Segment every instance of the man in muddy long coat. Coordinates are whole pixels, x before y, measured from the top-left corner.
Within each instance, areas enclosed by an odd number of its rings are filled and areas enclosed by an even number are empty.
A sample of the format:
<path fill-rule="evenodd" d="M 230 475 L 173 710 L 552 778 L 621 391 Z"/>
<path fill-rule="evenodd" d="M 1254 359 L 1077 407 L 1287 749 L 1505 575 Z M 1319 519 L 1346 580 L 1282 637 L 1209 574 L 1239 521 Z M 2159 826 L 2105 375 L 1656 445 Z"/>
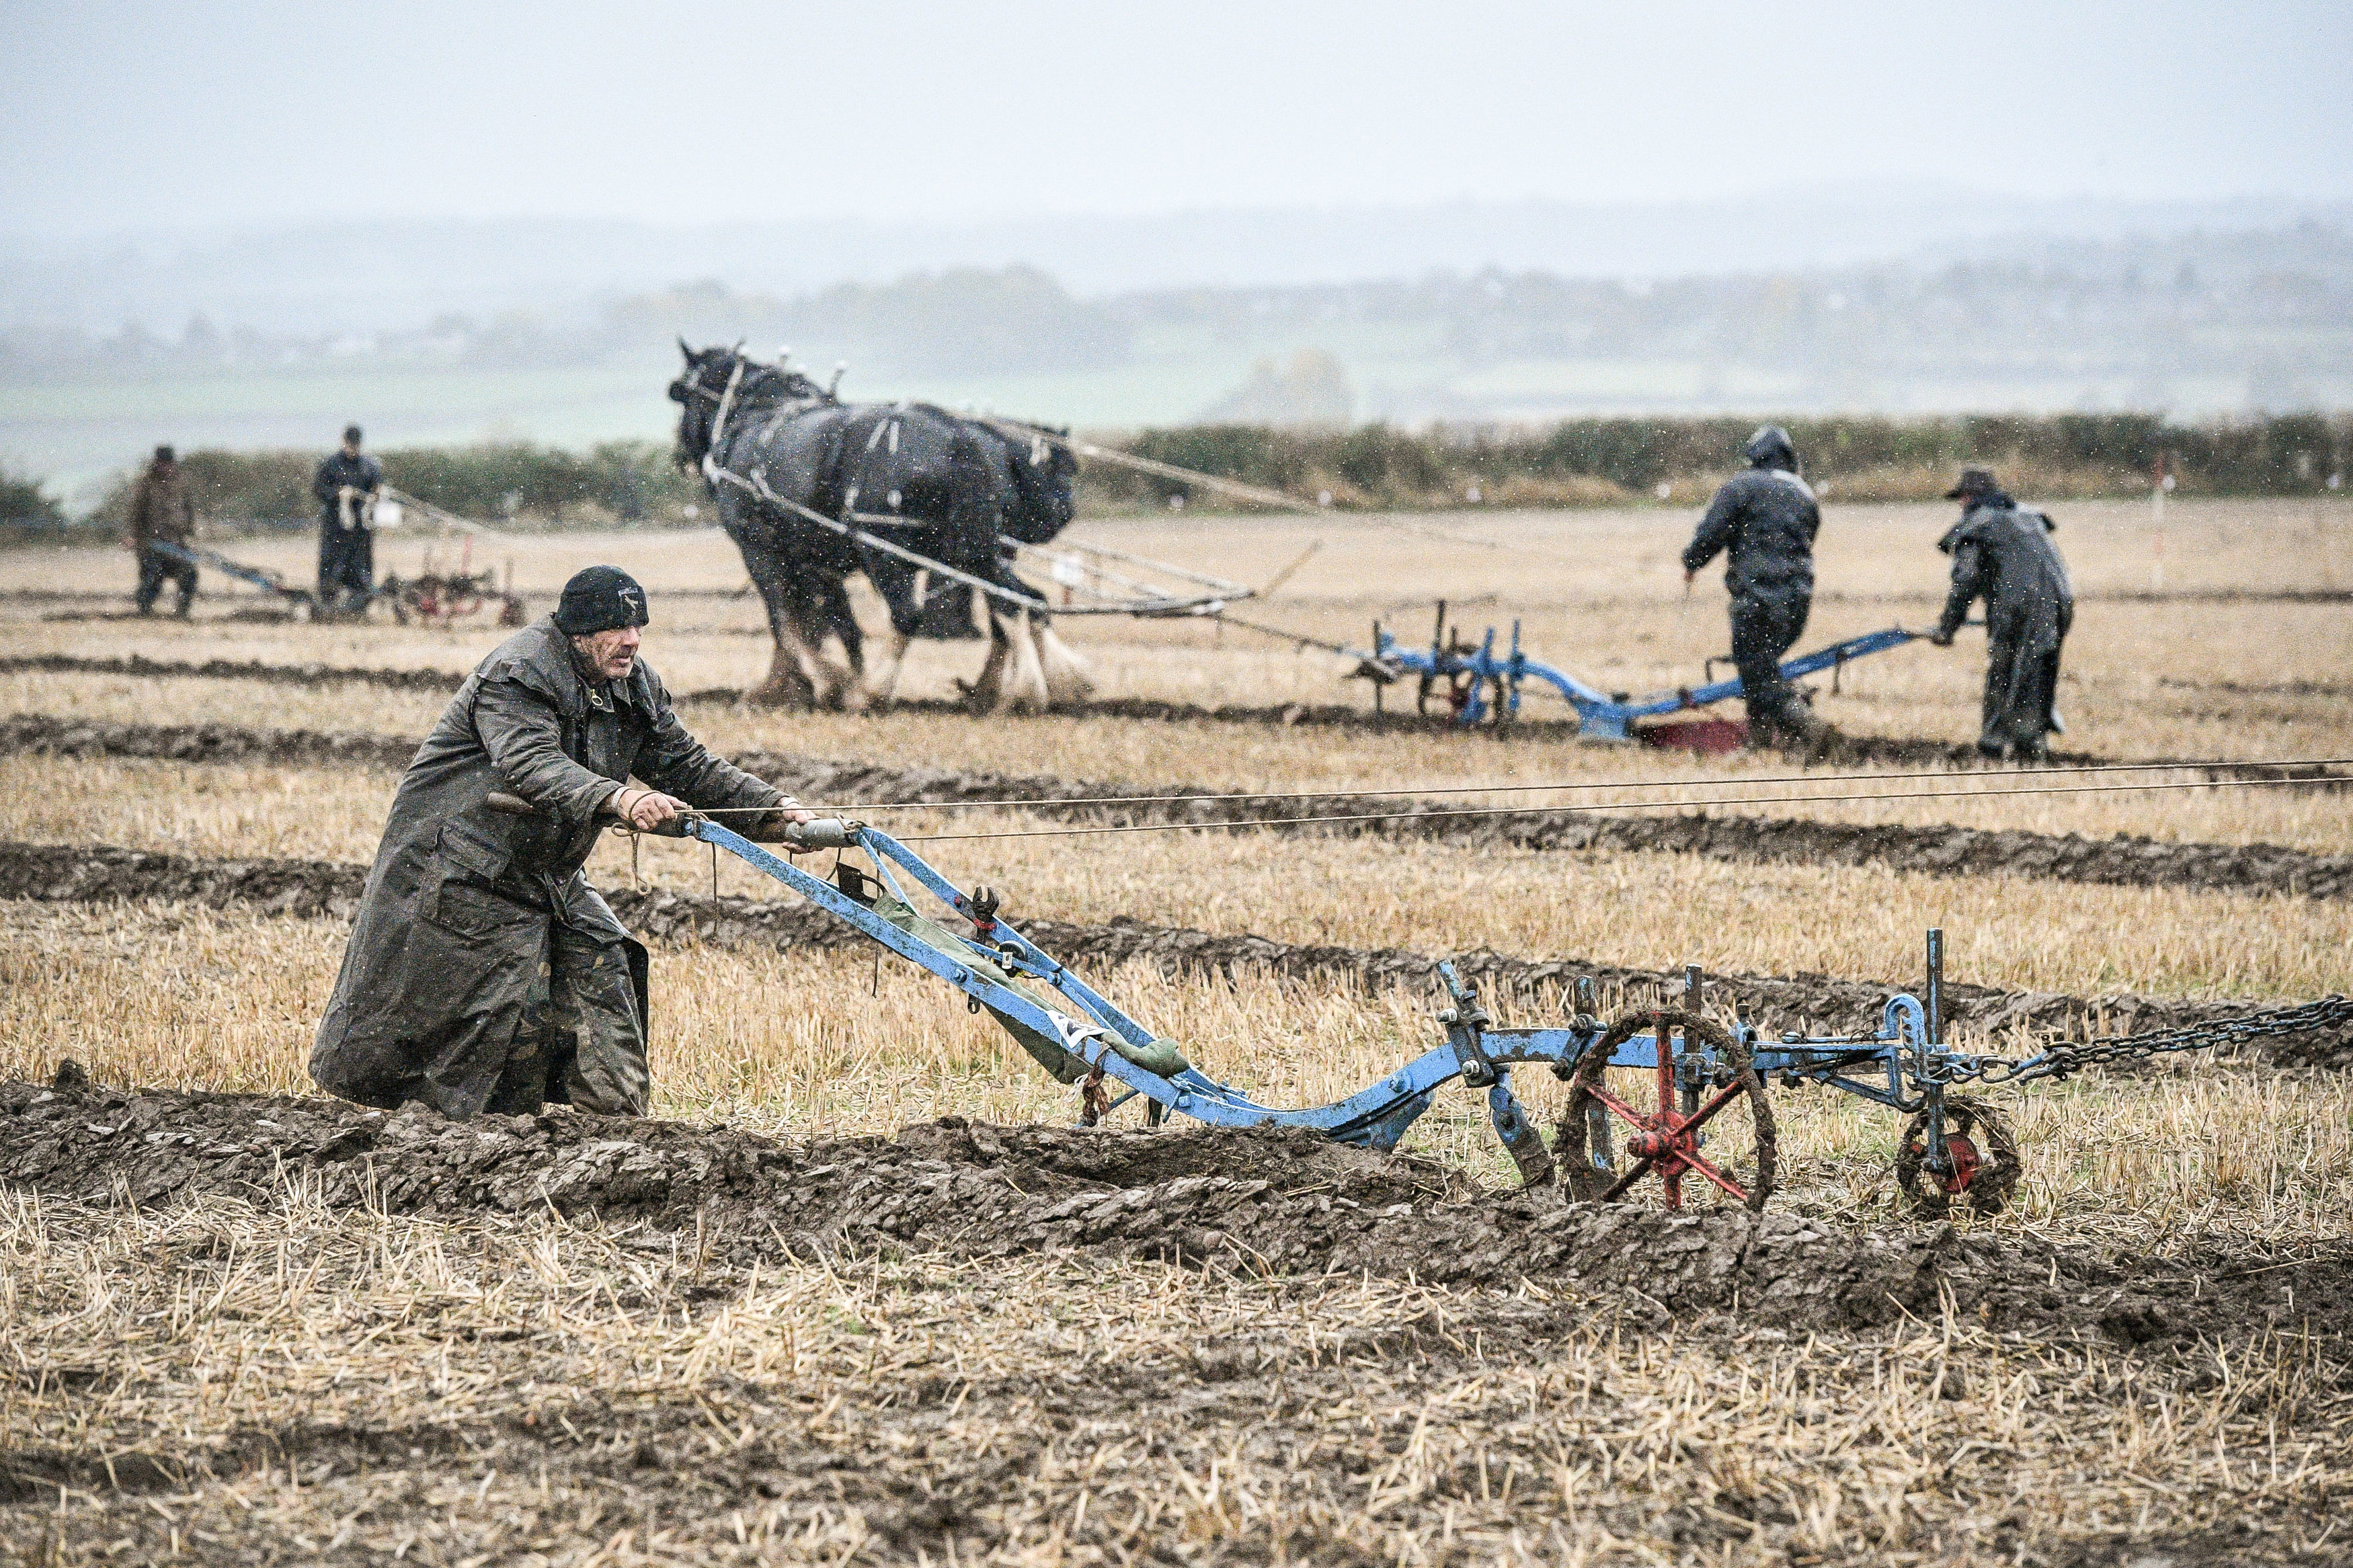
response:
<path fill-rule="evenodd" d="M 1798 474 L 1799 457 L 1787 433 L 1777 426 L 1760 426 L 1743 449 L 1752 467 L 1720 488 L 1681 558 L 1687 584 L 1718 552 L 1729 552 L 1725 579 L 1730 603 L 1731 650 L 1741 681 L 1751 745 L 1765 745 L 1778 738 L 1812 742 L 1822 731 L 1804 699 L 1779 676 L 1778 662 L 1802 634 L 1810 614 L 1813 578 L 1811 549 L 1821 521 L 1815 495 Z"/>
<path fill-rule="evenodd" d="M 1942 617 L 1930 640 L 1948 647 L 1973 602 L 1981 597 L 1987 605 L 1988 657 L 1978 749 L 1982 754 L 2031 762 L 2046 755 L 2047 735 L 2056 725 L 2053 705 L 2063 642 L 2072 624 L 2073 599 L 2066 567 L 2051 537 L 2056 526 L 2044 513 L 2017 505 L 1986 468 L 1968 468 L 1947 498 L 1964 501 L 1963 518 L 1939 541 L 1938 548 L 1952 557 L 1951 587 Z"/>
<path fill-rule="evenodd" d="M 649 830 L 688 807 L 768 811 L 730 821 L 758 837 L 808 816 L 780 792 L 715 756 L 680 725 L 661 679 L 636 656 L 648 612 L 643 588 L 617 568 L 597 565 L 572 578 L 554 616 L 516 634 L 486 658 L 459 689 L 403 775 L 310 1064 L 312 1078 L 333 1094 L 380 1108 L 420 1101 L 452 1115 L 535 1112 L 548 1100 L 606 1114 L 643 1114 L 648 1102 L 646 948 L 630 938 L 581 870 L 600 830 L 617 821 Z M 492 812 L 485 802 L 493 792 L 517 795 L 535 809 L 530 816 Z"/>

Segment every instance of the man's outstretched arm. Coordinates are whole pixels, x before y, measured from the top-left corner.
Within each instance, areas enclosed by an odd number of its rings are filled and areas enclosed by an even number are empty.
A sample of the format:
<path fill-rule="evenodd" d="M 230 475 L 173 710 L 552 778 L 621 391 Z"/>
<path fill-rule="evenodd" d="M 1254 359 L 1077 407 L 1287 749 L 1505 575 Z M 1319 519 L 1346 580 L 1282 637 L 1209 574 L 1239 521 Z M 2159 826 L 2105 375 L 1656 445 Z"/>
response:
<path fill-rule="evenodd" d="M 1681 557 L 1687 582 L 1733 542 L 1737 531 L 1739 504 L 1731 484 L 1720 487 Z"/>
<path fill-rule="evenodd" d="M 1971 605 L 1982 590 L 1984 564 L 1981 547 L 1973 541 L 1965 541 L 1955 546 L 1950 593 L 1936 628 L 1930 636 L 1931 642 L 1938 646 L 1950 646 Z"/>

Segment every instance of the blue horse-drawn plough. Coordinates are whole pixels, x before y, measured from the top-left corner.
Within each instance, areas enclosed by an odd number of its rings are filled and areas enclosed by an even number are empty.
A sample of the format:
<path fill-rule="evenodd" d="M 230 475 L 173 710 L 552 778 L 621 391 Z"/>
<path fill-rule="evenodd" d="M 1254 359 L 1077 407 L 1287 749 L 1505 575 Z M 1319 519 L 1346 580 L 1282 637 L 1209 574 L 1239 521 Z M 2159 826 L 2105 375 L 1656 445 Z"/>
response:
<path fill-rule="evenodd" d="M 2022 1060 L 1957 1049 L 1944 1038 L 1942 933 L 1928 933 L 1926 1000 L 1895 994 L 1869 1035 L 1765 1037 L 1746 1023 L 1713 1020 L 1701 1010 L 1699 972 L 1688 969 L 1683 1005 L 1632 1010 L 1608 1026 L 1595 1017 L 1590 984 L 1579 982 L 1566 1027 L 1497 1028 L 1474 989 L 1441 964 L 1447 999 L 1436 1016 L 1445 1040 L 1365 1089 L 1326 1106 L 1271 1107 L 1195 1067 L 1178 1045 L 1124 1011 L 1006 921 L 990 888 L 962 891 L 903 842 L 866 824 L 828 817 L 786 830 L 792 851 L 839 849 L 830 881 L 803 869 L 709 816 L 690 812 L 661 830 L 723 849 L 965 994 L 973 1010 L 989 1012 L 1043 1068 L 1081 1090 L 1081 1124 L 1092 1126 L 1134 1100 L 1150 1126 L 1174 1113 L 1218 1127 L 1300 1127 L 1353 1145 L 1390 1151 L 1452 1079 L 1485 1091 L 1493 1128 L 1528 1185 L 1549 1184 L 1563 1165 L 1572 1196 L 1612 1200 L 1655 1174 L 1671 1206 L 1683 1204 L 1686 1183 L 1756 1210 L 1775 1187 L 1777 1153 L 1767 1081 L 1830 1087 L 1908 1115 L 1894 1169 L 1915 1209 L 1939 1214 L 1959 1202 L 1986 1211 L 2000 1207 L 2019 1175 L 2018 1154 L 1998 1113 L 1960 1089 L 2063 1076 L 2099 1062 L 2227 1045 L 2353 1021 L 2353 1005 L 2341 996 L 2191 1029 L 2057 1045 Z M 1550 1149 L 1512 1089 L 1513 1070 L 1540 1063 L 1569 1084 L 1568 1106 Z M 493 796 L 494 808 L 529 812 L 518 797 Z M 910 888 L 938 907 L 925 915 Z"/>
<path fill-rule="evenodd" d="M 1523 688 L 1534 683 L 1565 700 L 1576 713 L 1579 738 L 1606 743 L 1643 740 L 1704 750 L 1725 750 L 1741 743 L 1740 727 L 1725 721 L 1688 721 L 1678 726 L 1645 722 L 1689 714 L 1742 694 L 1738 677 L 1638 698 L 1626 691 L 1606 691 L 1524 651 L 1520 623 L 1514 621 L 1507 647 L 1498 650 L 1496 628 L 1488 627 L 1482 641 L 1472 644 L 1447 628 L 1445 604 L 1440 602 L 1437 627 L 1427 647 L 1408 645 L 1377 623 L 1372 650 L 1349 650 L 1360 660 L 1356 673 L 1375 681 L 1377 705 L 1383 689 L 1409 676 L 1418 679 L 1417 709 L 1428 716 L 1434 698 L 1443 701 L 1445 714 L 1461 725 L 1509 724 L 1521 717 Z M 1848 663 L 1918 640 L 1926 634 L 1891 626 L 1840 641 L 1781 663 L 1781 679 L 1792 682 L 1829 670 L 1835 683 Z"/>

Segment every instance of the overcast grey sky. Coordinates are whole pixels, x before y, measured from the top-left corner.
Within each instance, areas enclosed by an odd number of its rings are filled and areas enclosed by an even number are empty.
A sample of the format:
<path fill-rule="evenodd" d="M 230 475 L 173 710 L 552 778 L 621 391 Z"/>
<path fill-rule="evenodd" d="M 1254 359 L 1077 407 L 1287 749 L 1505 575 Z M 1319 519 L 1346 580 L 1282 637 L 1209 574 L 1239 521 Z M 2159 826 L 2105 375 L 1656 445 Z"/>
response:
<path fill-rule="evenodd" d="M 1551 5 L 1184 1 L 1147 5 L 641 3 L 322 5 L 0 2 L 0 229 L 35 235 L 337 217 L 568 215 L 670 221 L 831 216 L 882 218 L 1512 199 L 1676 200 L 1862 179 L 1956 181 L 2020 195 L 2179 198 L 2263 194 L 2313 199 L 2353 197 L 2353 7 L 2344 4 Z"/>

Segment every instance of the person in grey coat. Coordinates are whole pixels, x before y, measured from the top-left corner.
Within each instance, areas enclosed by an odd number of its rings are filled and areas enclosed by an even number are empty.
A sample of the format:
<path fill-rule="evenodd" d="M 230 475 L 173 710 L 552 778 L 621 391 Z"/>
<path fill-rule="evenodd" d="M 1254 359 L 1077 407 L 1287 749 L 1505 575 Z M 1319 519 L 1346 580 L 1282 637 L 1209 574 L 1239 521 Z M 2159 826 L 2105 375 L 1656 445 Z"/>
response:
<path fill-rule="evenodd" d="M 553 616 L 515 634 L 481 662 L 458 691 L 402 777 L 310 1062 L 311 1076 L 328 1091 L 369 1106 L 424 1103 L 450 1115 L 535 1112 L 551 1100 L 605 1114 L 643 1114 L 649 1102 L 647 954 L 581 872 L 599 832 L 617 822 L 649 830 L 688 808 L 764 809 L 770 815 L 731 819 L 747 836 L 768 836 L 809 816 L 775 788 L 712 754 L 681 725 L 661 679 L 637 655 L 648 612 L 644 589 L 617 567 L 594 566 L 571 579 Z M 536 809 L 529 817 L 492 811 L 485 802 L 493 792 L 515 795 Z"/>
<path fill-rule="evenodd" d="M 1726 552 L 1732 650 L 1747 713 L 1749 744 L 1759 747 L 1783 738 L 1809 744 L 1824 733 L 1804 699 L 1779 676 L 1778 662 L 1802 634 L 1810 614 L 1813 580 L 1811 549 L 1821 521 L 1816 499 L 1799 473 L 1799 457 L 1785 430 L 1767 425 L 1756 431 L 1743 449 L 1752 467 L 1720 487 L 1682 557 L 1686 584 L 1719 552 Z"/>
<path fill-rule="evenodd" d="M 1986 606 L 1988 656 L 1978 751 L 1989 757 L 2036 761 L 2047 755 L 2047 734 L 2059 727 L 2054 704 L 2062 647 L 2072 624 L 2073 599 L 2067 569 L 2052 539 L 2056 524 L 2040 510 L 2021 507 L 2000 488 L 1990 470 L 1968 468 L 1947 498 L 1964 501 L 1963 517 L 1937 543 L 1952 558 L 1951 586 L 1942 617 L 1929 639 L 1938 647 L 1950 647 L 1973 602 L 1982 597 Z"/>

